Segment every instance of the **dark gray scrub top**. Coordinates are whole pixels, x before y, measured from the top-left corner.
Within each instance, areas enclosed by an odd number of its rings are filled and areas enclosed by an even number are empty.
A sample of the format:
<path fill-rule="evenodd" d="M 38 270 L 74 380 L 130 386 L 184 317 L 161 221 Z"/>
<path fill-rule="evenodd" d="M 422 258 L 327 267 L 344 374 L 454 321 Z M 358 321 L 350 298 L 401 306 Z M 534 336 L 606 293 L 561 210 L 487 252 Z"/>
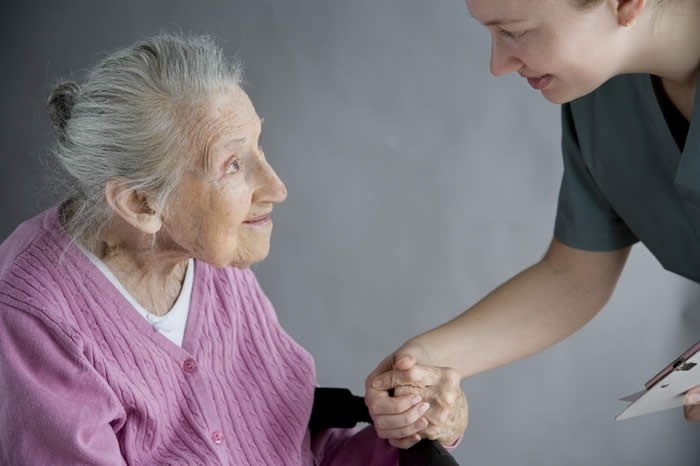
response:
<path fill-rule="evenodd" d="M 700 78 L 696 93 L 692 116 L 683 151 L 679 149 L 657 100 L 650 76 L 646 74 L 631 74 L 613 78 L 595 91 L 562 107 L 562 139 L 564 170 L 557 211 L 554 237 L 570 247 L 594 251 L 611 251 L 641 241 L 666 269 L 700 283 Z"/>

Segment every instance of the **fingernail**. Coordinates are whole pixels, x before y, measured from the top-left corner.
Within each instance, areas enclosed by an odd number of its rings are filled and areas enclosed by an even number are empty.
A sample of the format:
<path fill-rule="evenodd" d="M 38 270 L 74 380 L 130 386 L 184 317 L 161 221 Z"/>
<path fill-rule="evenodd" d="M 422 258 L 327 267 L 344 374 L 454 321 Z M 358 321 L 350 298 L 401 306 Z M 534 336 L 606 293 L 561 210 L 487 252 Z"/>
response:
<path fill-rule="evenodd" d="M 416 395 L 411 399 L 411 402 L 412 404 L 416 404 L 422 400 L 422 397 L 420 395 Z"/>
<path fill-rule="evenodd" d="M 429 410 L 430 406 L 430 404 L 426 402 L 427 403 L 424 403 L 420 406 L 419 411 L 423 413 Z"/>
<path fill-rule="evenodd" d="M 686 400 L 686 404 L 693 405 L 700 404 L 700 393 L 691 393 L 687 395 Z"/>

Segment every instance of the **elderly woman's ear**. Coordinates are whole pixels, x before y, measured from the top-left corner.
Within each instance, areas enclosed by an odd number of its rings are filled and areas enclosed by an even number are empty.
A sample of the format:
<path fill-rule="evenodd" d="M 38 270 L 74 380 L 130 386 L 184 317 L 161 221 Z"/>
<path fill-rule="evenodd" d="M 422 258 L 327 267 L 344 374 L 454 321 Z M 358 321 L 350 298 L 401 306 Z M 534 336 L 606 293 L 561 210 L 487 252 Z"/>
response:
<path fill-rule="evenodd" d="M 135 190 L 119 179 L 110 179 L 107 183 L 105 189 L 105 195 L 107 201 L 117 215 L 136 229 L 147 234 L 155 234 L 161 229 L 162 225 L 161 216 L 152 205 L 148 197 L 142 192 Z"/>

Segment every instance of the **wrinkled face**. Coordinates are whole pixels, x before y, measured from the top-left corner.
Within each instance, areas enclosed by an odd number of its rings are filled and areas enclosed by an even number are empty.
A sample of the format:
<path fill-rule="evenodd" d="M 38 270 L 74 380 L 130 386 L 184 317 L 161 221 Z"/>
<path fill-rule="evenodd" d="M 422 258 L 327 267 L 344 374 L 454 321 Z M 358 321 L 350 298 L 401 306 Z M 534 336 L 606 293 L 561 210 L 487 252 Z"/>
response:
<path fill-rule="evenodd" d="M 568 0 L 466 0 L 467 5 L 473 17 L 488 28 L 492 37 L 491 60 L 491 72 L 497 76 L 516 71 L 534 88 L 540 91 L 549 100 L 555 103 L 564 103 L 589 93 L 616 74 L 620 62 L 619 29 L 615 10 L 607 0 L 589 9 L 579 10 Z"/>
<path fill-rule="evenodd" d="M 271 214 L 273 206 L 286 198 L 286 188 L 265 158 L 260 142 L 261 122 L 247 94 L 238 87 L 232 87 L 210 97 L 200 120 L 194 123 L 194 152 L 183 178 L 166 210 L 162 232 L 174 243 L 190 255 L 218 267 L 230 265 L 244 268 L 265 258 L 269 250 L 272 227 Z"/>

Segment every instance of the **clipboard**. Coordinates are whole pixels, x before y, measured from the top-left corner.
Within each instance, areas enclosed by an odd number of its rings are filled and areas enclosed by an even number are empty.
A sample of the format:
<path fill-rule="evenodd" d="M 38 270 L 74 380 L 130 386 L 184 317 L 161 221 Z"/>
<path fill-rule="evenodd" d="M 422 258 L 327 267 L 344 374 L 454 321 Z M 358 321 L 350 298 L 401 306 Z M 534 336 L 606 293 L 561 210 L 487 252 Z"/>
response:
<path fill-rule="evenodd" d="M 641 391 L 621 398 L 621 401 L 631 402 L 615 419 L 618 421 L 651 413 L 683 406 L 686 392 L 700 384 L 700 340 L 644 384 L 645 388 Z"/>

